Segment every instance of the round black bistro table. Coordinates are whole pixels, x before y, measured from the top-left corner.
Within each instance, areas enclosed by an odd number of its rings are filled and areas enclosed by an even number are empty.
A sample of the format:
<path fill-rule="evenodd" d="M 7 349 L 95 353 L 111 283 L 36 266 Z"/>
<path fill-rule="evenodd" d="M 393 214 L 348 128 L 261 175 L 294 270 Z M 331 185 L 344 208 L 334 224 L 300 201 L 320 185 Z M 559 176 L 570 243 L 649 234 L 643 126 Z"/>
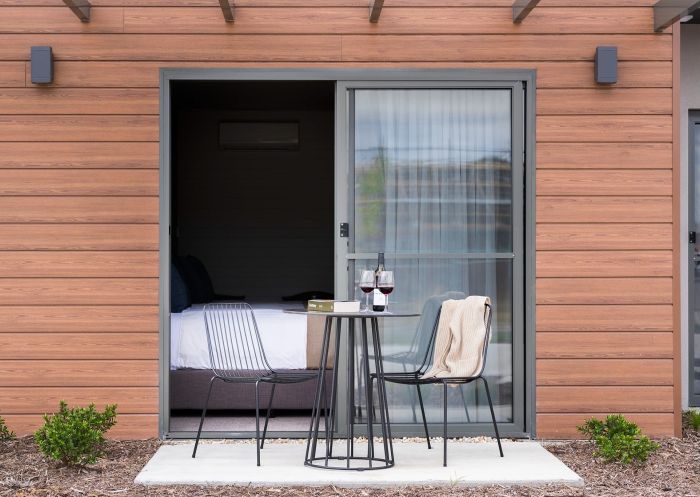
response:
<path fill-rule="evenodd" d="M 304 464 L 308 466 L 327 469 L 364 471 L 389 468 L 395 465 L 387 401 L 378 322 L 379 319 L 420 316 L 419 314 L 386 312 L 328 313 L 289 310 L 285 312 L 325 316 L 325 323 L 319 367 L 319 375 L 312 413 Z M 346 446 L 343 454 L 334 453 L 336 413 L 338 388 L 338 371 L 337 364 L 342 340 L 343 320 L 347 321 L 345 342 L 347 362 L 347 405 Z M 359 384 L 367 406 L 367 452 L 361 455 L 355 452 L 353 418 L 355 402 L 354 398 L 356 329 L 358 323 L 361 347 L 361 355 L 359 377 Z M 378 392 L 379 432 L 374 431 L 372 384 L 370 373 L 370 362 L 374 363 Z M 330 392 L 326 391 L 327 362 L 332 339 L 332 331 L 335 320 L 334 362 Z M 381 448 L 375 452 L 374 436 L 382 438 Z M 325 424 L 323 432 L 324 439 L 319 440 L 320 424 L 323 415 Z M 319 445 L 324 447 L 322 455 L 318 454 Z M 323 410 L 322 405 L 326 407 L 329 399 L 330 408 Z M 369 354 L 370 342 L 372 350 Z"/>

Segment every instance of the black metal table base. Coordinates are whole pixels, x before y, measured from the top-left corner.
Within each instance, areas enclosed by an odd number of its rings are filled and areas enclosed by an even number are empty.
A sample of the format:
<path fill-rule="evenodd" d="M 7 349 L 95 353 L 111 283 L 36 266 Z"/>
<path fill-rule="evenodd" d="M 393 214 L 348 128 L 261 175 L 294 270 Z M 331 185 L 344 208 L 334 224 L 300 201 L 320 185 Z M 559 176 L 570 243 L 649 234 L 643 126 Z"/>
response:
<path fill-rule="evenodd" d="M 350 470 L 358 471 L 384 469 L 394 467 L 394 457 L 385 384 L 377 316 L 370 314 L 363 316 L 356 314 L 352 316 L 327 315 L 326 317 L 319 368 L 319 379 L 312 413 L 304 465 L 323 469 Z M 325 378 L 333 325 L 335 319 L 334 361 L 338 360 L 342 338 L 342 319 L 348 319 L 346 335 L 347 356 L 347 405 L 344 455 L 337 452 L 333 455 L 336 429 L 336 414 L 338 391 L 338 374 L 337 361 L 332 370 L 332 379 L 328 393 Z M 360 388 L 365 399 L 366 410 L 367 446 L 363 454 L 356 453 L 354 436 L 355 388 L 355 369 L 356 320 L 360 321 L 361 359 L 359 370 Z M 370 376 L 370 358 L 372 358 L 377 378 L 377 392 L 379 419 L 379 432 L 375 434 L 372 383 Z M 320 422 L 323 415 L 325 423 L 324 429 L 320 432 Z M 323 455 L 318 455 L 318 449 L 323 445 Z M 369 354 L 369 343 L 371 339 L 372 355 Z M 375 436 L 380 438 L 379 443 L 375 443 Z M 329 409 L 322 410 L 322 403 Z M 369 320 L 370 330 L 366 327 Z M 319 438 L 319 433 L 325 437 Z"/>
<path fill-rule="evenodd" d="M 324 455 L 305 461 L 305 465 L 322 469 L 327 469 L 353 471 L 365 471 L 385 469 L 393 467 L 394 463 L 381 458 L 372 458 L 370 464 L 370 458 L 355 456 L 349 459 L 344 456 L 334 456 L 326 458 Z M 353 462 L 359 462 L 363 465 L 353 465 Z"/>

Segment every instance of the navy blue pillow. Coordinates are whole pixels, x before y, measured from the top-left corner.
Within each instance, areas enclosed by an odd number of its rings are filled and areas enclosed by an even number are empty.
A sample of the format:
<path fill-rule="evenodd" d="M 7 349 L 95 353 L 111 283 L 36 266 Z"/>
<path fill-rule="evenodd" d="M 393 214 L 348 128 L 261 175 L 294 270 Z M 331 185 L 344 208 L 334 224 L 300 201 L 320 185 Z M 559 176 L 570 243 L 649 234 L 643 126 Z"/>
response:
<path fill-rule="evenodd" d="M 171 312 L 178 313 L 191 306 L 191 301 L 189 292 L 184 280 L 175 264 L 171 264 Z"/>
<path fill-rule="evenodd" d="M 180 257 L 177 261 L 183 277 L 187 285 L 192 303 L 210 303 L 216 298 L 211 279 L 203 263 L 197 257 L 188 254 L 186 257 Z"/>

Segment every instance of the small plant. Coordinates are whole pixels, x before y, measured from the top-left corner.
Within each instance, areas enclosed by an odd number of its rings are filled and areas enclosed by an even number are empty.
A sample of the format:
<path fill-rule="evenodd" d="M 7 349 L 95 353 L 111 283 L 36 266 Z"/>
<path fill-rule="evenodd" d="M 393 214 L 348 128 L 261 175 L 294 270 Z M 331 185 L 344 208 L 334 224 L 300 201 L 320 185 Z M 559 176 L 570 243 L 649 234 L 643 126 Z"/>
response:
<path fill-rule="evenodd" d="M 606 462 L 616 461 L 626 465 L 635 462 L 645 462 L 651 453 L 658 449 L 659 445 L 642 434 L 638 426 L 621 415 L 608 415 L 604 421 L 593 418 L 588 420 L 582 425 L 578 427 L 579 431 L 595 442 L 597 449 L 594 453 L 594 457 L 600 457 Z"/>
<path fill-rule="evenodd" d="M 4 419 L 0 415 L 0 441 L 7 441 L 15 439 L 16 437 L 15 433 L 8 428 Z"/>
<path fill-rule="evenodd" d="M 700 431 L 700 411 L 696 410 L 687 410 L 685 414 L 688 426 L 696 431 Z"/>
<path fill-rule="evenodd" d="M 69 408 L 65 402 L 61 400 L 59 411 L 52 415 L 44 415 L 44 425 L 35 433 L 34 437 L 42 453 L 47 457 L 61 462 L 66 465 L 73 466 L 83 466 L 94 463 L 102 456 L 105 442 L 104 434 L 116 423 L 116 405 L 108 405 L 103 412 L 96 411 L 94 403 L 85 408 Z"/>

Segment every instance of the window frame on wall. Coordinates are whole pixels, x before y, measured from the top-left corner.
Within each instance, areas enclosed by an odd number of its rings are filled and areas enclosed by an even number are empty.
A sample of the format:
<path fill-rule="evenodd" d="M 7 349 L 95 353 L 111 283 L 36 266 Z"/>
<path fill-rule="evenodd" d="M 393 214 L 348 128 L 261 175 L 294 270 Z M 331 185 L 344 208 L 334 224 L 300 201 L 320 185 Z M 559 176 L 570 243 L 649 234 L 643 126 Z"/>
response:
<path fill-rule="evenodd" d="M 361 85 L 388 82 L 410 85 L 423 84 L 458 85 L 469 84 L 477 86 L 490 85 L 521 84 L 523 89 L 523 158 L 513 157 L 514 164 L 523 163 L 524 199 L 523 212 L 513 212 L 514 222 L 521 219 L 524 232 L 524 284 L 523 293 L 524 339 L 523 387 L 522 426 L 504 425 L 503 435 L 517 437 L 536 437 L 535 372 L 535 134 L 536 71 L 531 69 L 292 69 L 160 68 L 160 223 L 159 249 L 160 255 L 160 308 L 159 424 L 159 433 L 162 438 L 193 438 L 194 432 L 170 432 L 169 376 L 170 366 L 170 234 L 171 210 L 170 179 L 172 137 L 171 132 L 171 81 L 184 80 L 206 81 L 210 80 L 324 81 L 335 81 L 339 85 L 350 82 Z M 340 112 L 342 92 L 336 91 L 336 172 L 342 155 L 347 153 L 337 138 L 348 130 Z M 335 242 L 336 266 L 345 265 L 347 261 L 338 259 L 339 244 L 344 242 L 336 232 Z M 274 432 L 271 437 L 298 437 L 299 433 Z M 203 433 L 204 437 L 224 437 L 226 432 Z M 336 288 L 341 288 L 340 282 L 336 280 Z M 336 203 L 341 192 L 336 191 Z M 346 280 L 342 288 L 347 288 Z"/>

